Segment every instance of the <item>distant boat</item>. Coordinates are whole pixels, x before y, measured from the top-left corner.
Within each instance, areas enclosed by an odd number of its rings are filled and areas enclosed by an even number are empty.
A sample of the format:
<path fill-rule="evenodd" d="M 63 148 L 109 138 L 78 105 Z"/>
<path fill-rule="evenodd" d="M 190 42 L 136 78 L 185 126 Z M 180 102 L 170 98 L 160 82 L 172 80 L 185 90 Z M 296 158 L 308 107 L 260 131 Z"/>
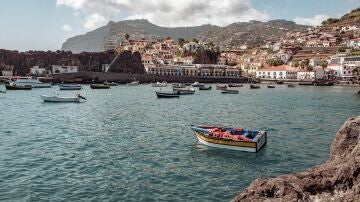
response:
<path fill-rule="evenodd" d="M 295 88 L 295 85 L 293 84 L 288 84 L 288 87 L 291 88 Z"/>
<path fill-rule="evenodd" d="M 110 86 L 109 85 L 101 84 L 92 84 L 90 85 L 91 89 L 110 89 Z"/>
<path fill-rule="evenodd" d="M 260 89 L 260 86 L 259 85 L 255 85 L 251 84 L 250 87 L 250 89 Z"/>
<path fill-rule="evenodd" d="M 48 83 L 44 83 L 40 81 L 37 79 L 33 79 L 30 77 L 26 79 L 18 79 L 15 81 L 13 83 L 18 86 L 31 86 L 33 88 L 51 88 L 52 85 Z"/>
<path fill-rule="evenodd" d="M 139 85 L 139 81 L 133 81 L 127 84 L 129 86 L 138 86 Z"/>
<path fill-rule="evenodd" d="M 267 141 L 267 131 L 262 131 L 248 130 L 240 128 L 230 128 L 206 126 L 192 126 L 191 129 L 198 140 L 202 144 L 212 147 L 241 151 L 252 152 L 257 152 L 262 149 L 265 145 Z"/>
<path fill-rule="evenodd" d="M 195 81 L 192 85 L 192 87 L 197 87 L 204 86 L 204 84 L 200 83 L 196 81 L 196 83 Z"/>
<path fill-rule="evenodd" d="M 6 84 L 5 86 L 7 90 L 32 90 L 32 86 L 31 85 L 19 86 L 14 83 L 9 83 L 11 84 Z"/>
<path fill-rule="evenodd" d="M 227 85 L 216 85 L 216 89 L 219 90 L 226 90 L 227 89 Z"/>
<path fill-rule="evenodd" d="M 239 94 L 239 90 L 231 89 L 227 89 L 225 90 L 221 90 L 221 93 L 224 94 Z"/>
<path fill-rule="evenodd" d="M 314 85 L 317 86 L 333 86 L 334 84 L 334 82 L 330 81 L 318 81 L 314 82 Z"/>
<path fill-rule="evenodd" d="M 173 92 L 176 93 L 178 93 L 180 95 L 191 95 L 195 93 L 195 89 L 191 88 L 173 88 Z"/>
<path fill-rule="evenodd" d="M 82 88 L 83 87 L 79 84 L 60 84 L 59 87 L 60 90 L 81 90 Z"/>
<path fill-rule="evenodd" d="M 300 82 L 299 85 L 306 86 L 314 86 L 315 85 L 314 82 Z"/>
<path fill-rule="evenodd" d="M 42 95 L 40 96 L 43 101 L 46 102 L 80 102 L 82 100 L 86 100 L 86 98 L 78 94 L 74 97 L 66 97 L 54 96 L 50 96 Z"/>
<path fill-rule="evenodd" d="M 273 85 L 269 85 L 266 87 L 271 88 L 275 88 L 275 86 Z"/>
<path fill-rule="evenodd" d="M 243 87 L 243 85 L 241 84 L 230 84 L 232 83 L 228 84 L 228 87 Z"/>
<path fill-rule="evenodd" d="M 201 86 L 200 85 L 199 90 L 210 90 L 213 88 L 210 86 Z"/>
<path fill-rule="evenodd" d="M 276 81 L 276 83 L 280 85 L 285 83 L 283 82 L 285 81 Z"/>
<path fill-rule="evenodd" d="M 167 87 L 167 82 L 165 81 L 164 80 L 161 84 L 160 82 L 154 83 L 153 82 L 152 87 Z"/>
<path fill-rule="evenodd" d="M 180 83 L 174 83 L 171 85 L 175 88 L 182 88 L 186 87 L 186 84 Z"/>
<path fill-rule="evenodd" d="M 104 85 L 113 86 L 118 86 L 118 83 L 112 82 L 106 82 L 108 81 L 104 82 Z"/>
<path fill-rule="evenodd" d="M 171 92 L 156 92 L 157 97 L 160 98 L 179 98 L 179 93 Z"/>

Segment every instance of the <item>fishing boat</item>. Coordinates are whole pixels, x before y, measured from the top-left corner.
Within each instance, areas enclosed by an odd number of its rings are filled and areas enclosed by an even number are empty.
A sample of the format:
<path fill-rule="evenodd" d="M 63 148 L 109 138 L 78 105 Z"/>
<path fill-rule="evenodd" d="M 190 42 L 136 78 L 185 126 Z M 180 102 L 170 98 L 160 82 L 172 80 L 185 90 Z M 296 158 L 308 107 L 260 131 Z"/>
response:
<path fill-rule="evenodd" d="M 295 85 L 293 84 L 288 84 L 288 87 L 291 88 L 295 88 Z"/>
<path fill-rule="evenodd" d="M 250 87 L 250 89 L 260 89 L 260 86 L 259 85 L 255 85 L 251 84 Z"/>
<path fill-rule="evenodd" d="M 227 85 L 216 85 L 216 89 L 219 90 L 226 90 L 227 89 Z"/>
<path fill-rule="evenodd" d="M 139 81 L 135 80 L 137 81 L 133 81 L 127 84 L 129 86 L 138 86 L 139 85 Z"/>
<path fill-rule="evenodd" d="M 113 86 L 118 86 L 118 83 L 112 82 L 106 82 L 108 81 L 104 82 L 104 85 Z"/>
<path fill-rule="evenodd" d="M 269 85 L 266 87 L 271 88 L 275 88 L 275 86 L 273 85 Z"/>
<path fill-rule="evenodd" d="M 12 83 L 16 84 L 14 85 L 21 86 L 31 86 L 33 88 L 51 88 L 52 85 L 49 83 L 44 83 L 37 79 L 33 79 L 30 77 L 26 78 L 18 79 Z"/>
<path fill-rule="evenodd" d="M 152 87 L 167 87 L 167 82 L 165 81 L 161 82 L 160 84 L 160 82 L 154 83 L 153 82 Z"/>
<path fill-rule="evenodd" d="M 230 87 L 243 87 L 243 85 L 241 84 L 233 84 L 231 83 L 227 85 Z"/>
<path fill-rule="evenodd" d="M 32 86 L 31 85 L 19 86 L 14 83 L 9 83 L 11 84 L 6 84 L 5 86 L 7 90 L 32 90 Z"/>
<path fill-rule="evenodd" d="M 83 87 L 79 84 L 60 84 L 59 87 L 60 90 L 81 90 L 82 88 Z"/>
<path fill-rule="evenodd" d="M 210 86 L 201 86 L 200 85 L 199 90 L 210 90 L 213 88 Z"/>
<path fill-rule="evenodd" d="M 200 83 L 196 81 L 196 83 L 195 81 L 192 85 L 192 87 L 197 87 L 204 86 L 204 84 Z"/>
<path fill-rule="evenodd" d="M 173 88 L 173 92 L 176 93 L 178 93 L 180 95 L 191 95 L 195 93 L 195 89 L 191 88 Z"/>
<path fill-rule="evenodd" d="M 182 88 L 186 87 L 186 85 L 182 83 L 174 83 L 171 85 L 175 88 Z"/>
<path fill-rule="evenodd" d="M 40 96 L 43 101 L 46 102 L 80 102 L 82 100 L 86 100 L 86 98 L 78 94 L 74 97 L 68 97 L 52 96 L 42 95 Z"/>
<path fill-rule="evenodd" d="M 240 128 L 231 128 L 208 126 L 192 126 L 191 129 L 197 138 L 200 143 L 208 146 L 213 147 L 233 150 L 251 152 L 257 152 L 261 150 L 265 145 L 267 141 L 267 131 L 262 131 L 248 130 Z"/>
<path fill-rule="evenodd" d="M 277 81 L 275 82 L 279 85 L 284 84 L 284 81 Z"/>
<path fill-rule="evenodd" d="M 239 90 L 231 89 L 227 89 L 225 90 L 221 90 L 221 93 L 224 94 L 239 94 Z"/>
<path fill-rule="evenodd" d="M 90 85 L 91 89 L 110 89 L 110 86 L 109 85 L 101 84 L 92 84 Z"/>
<path fill-rule="evenodd" d="M 171 92 L 156 92 L 157 97 L 160 98 L 179 98 L 179 93 Z"/>

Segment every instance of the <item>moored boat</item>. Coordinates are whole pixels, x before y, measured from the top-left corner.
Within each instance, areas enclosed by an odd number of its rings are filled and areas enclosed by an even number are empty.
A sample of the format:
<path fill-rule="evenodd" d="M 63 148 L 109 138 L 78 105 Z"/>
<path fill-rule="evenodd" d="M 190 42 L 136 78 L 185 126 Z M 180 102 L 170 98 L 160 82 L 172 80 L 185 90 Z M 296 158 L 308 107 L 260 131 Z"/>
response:
<path fill-rule="evenodd" d="M 60 84 L 59 87 L 60 90 L 81 90 L 82 88 L 83 87 L 79 84 Z"/>
<path fill-rule="evenodd" d="M 195 81 L 192 85 L 192 87 L 197 87 L 204 86 L 204 84 L 200 83 L 196 81 L 196 83 Z"/>
<path fill-rule="evenodd" d="M 259 85 L 255 85 L 251 84 L 250 87 L 250 89 L 260 89 L 260 86 Z"/>
<path fill-rule="evenodd" d="M 248 130 L 240 128 L 231 128 L 207 126 L 192 126 L 191 129 L 197 138 L 200 143 L 208 146 L 213 147 L 233 150 L 251 152 L 257 152 L 261 150 L 267 141 L 267 131 L 262 131 Z"/>
<path fill-rule="evenodd" d="M 191 95 L 195 93 L 195 89 L 191 88 L 173 88 L 173 92 L 176 93 L 178 93 L 180 95 Z"/>
<path fill-rule="evenodd" d="M 284 81 L 277 81 L 275 82 L 279 85 L 284 84 Z"/>
<path fill-rule="evenodd" d="M 230 83 L 229 82 L 228 87 L 243 87 L 243 85 L 241 84 L 234 84 Z"/>
<path fill-rule="evenodd" d="M 42 82 L 38 79 L 33 79 L 30 77 L 28 78 L 17 79 L 16 81 L 13 82 L 13 83 L 18 86 L 31 86 L 33 88 L 51 88 L 52 85 L 49 83 L 44 83 Z"/>
<path fill-rule="evenodd" d="M 199 90 L 210 90 L 213 88 L 210 86 L 201 86 L 200 85 Z"/>
<path fill-rule="evenodd" d="M 161 82 L 160 84 L 160 82 L 154 83 L 153 82 L 152 87 L 167 87 L 167 82 L 165 81 Z"/>
<path fill-rule="evenodd" d="M 90 85 L 91 89 L 110 89 L 110 86 L 109 85 L 101 84 L 92 84 Z"/>
<path fill-rule="evenodd" d="M 231 89 L 224 89 L 226 90 L 221 90 L 221 93 L 224 94 L 238 94 L 239 92 L 239 90 Z"/>
<path fill-rule="evenodd" d="M 266 87 L 271 88 L 275 88 L 275 86 L 273 85 L 269 85 Z"/>
<path fill-rule="evenodd" d="M 78 94 L 74 97 L 68 97 L 52 96 L 42 95 L 40 96 L 43 101 L 46 102 L 80 102 L 82 100 L 86 100 L 86 98 Z"/>
<path fill-rule="evenodd" d="M 226 90 L 227 89 L 227 85 L 216 85 L 216 89 L 219 90 Z"/>
<path fill-rule="evenodd" d="M 288 84 L 288 87 L 291 88 L 295 88 L 295 85 L 293 84 Z"/>
<path fill-rule="evenodd" d="M 299 82 L 299 85 L 304 86 L 314 86 L 314 82 Z"/>
<path fill-rule="evenodd" d="M 32 86 L 31 85 L 19 86 L 14 83 L 9 83 L 11 84 L 6 84 L 5 86 L 7 90 L 32 90 Z"/>
<path fill-rule="evenodd" d="M 179 98 L 179 94 L 174 92 L 156 92 L 157 97 L 160 98 Z"/>
<path fill-rule="evenodd" d="M 112 82 L 106 82 L 108 81 L 104 82 L 104 85 L 113 86 L 118 86 L 118 83 Z"/>
<path fill-rule="evenodd" d="M 182 83 L 174 83 L 171 85 L 175 88 L 182 88 L 186 87 L 186 85 Z"/>
<path fill-rule="evenodd" d="M 140 84 L 139 81 L 135 80 L 137 81 L 133 81 L 127 84 L 129 86 L 138 86 Z"/>

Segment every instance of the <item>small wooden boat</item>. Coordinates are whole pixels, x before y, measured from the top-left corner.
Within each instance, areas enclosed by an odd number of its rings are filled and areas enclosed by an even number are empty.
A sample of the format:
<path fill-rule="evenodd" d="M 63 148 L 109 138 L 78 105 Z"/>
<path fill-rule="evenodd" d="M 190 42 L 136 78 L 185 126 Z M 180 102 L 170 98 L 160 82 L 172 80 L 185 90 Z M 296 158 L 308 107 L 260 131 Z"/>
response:
<path fill-rule="evenodd" d="M 133 81 L 127 84 L 129 86 L 138 86 L 140 84 L 139 81 Z"/>
<path fill-rule="evenodd" d="M 153 82 L 152 87 L 167 87 L 167 82 L 163 81 L 161 84 L 160 82 L 154 83 Z"/>
<path fill-rule="evenodd" d="M 243 87 L 243 85 L 241 84 L 234 84 L 230 83 L 229 85 L 228 83 L 228 87 Z"/>
<path fill-rule="evenodd" d="M 59 89 L 62 90 L 81 90 L 82 88 L 83 87 L 79 84 L 61 84 L 60 86 L 59 84 Z"/>
<path fill-rule="evenodd" d="M 261 150 L 267 141 L 267 131 L 262 131 L 248 130 L 240 128 L 227 128 L 223 127 L 203 126 L 192 126 L 191 129 L 197 138 L 200 143 L 208 146 L 213 147 L 233 150 L 251 152 L 257 152 Z"/>
<path fill-rule="evenodd" d="M 210 86 L 201 86 L 200 85 L 199 90 L 210 90 L 213 88 Z"/>
<path fill-rule="evenodd" d="M 260 89 L 260 86 L 259 85 L 255 85 L 251 84 L 250 87 L 250 89 Z"/>
<path fill-rule="evenodd" d="M 110 86 L 109 85 L 101 84 L 92 84 L 90 85 L 91 89 L 110 89 Z"/>
<path fill-rule="evenodd" d="M 5 86 L 7 90 L 32 90 L 32 86 L 30 85 L 28 85 L 20 86 L 13 83 L 9 83 L 11 84 L 6 84 Z"/>
<path fill-rule="evenodd" d="M 197 87 L 204 86 L 204 84 L 198 82 L 194 82 L 192 85 L 192 87 Z"/>
<path fill-rule="evenodd" d="M 178 93 L 170 92 L 156 92 L 157 97 L 160 98 L 179 98 L 179 94 Z"/>
<path fill-rule="evenodd" d="M 283 82 L 285 81 L 276 81 L 276 83 L 280 85 L 285 83 Z"/>
<path fill-rule="evenodd" d="M 271 88 L 275 88 L 275 86 L 273 85 L 269 85 L 266 87 Z"/>
<path fill-rule="evenodd" d="M 221 93 L 224 94 L 239 94 L 239 90 L 231 89 L 227 89 L 225 90 L 221 90 Z"/>
<path fill-rule="evenodd" d="M 195 93 L 195 89 L 191 88 L 173 88 L 173 92 L 176 93 L 178 93 L 180 95 L 191 95 Z"/>
<path fill-rule="evenodd" d="M 86 100 L 86 98 L 78 94 L 74 97 L 66 97 L 54 96 L 50 96 L 42 95 L 40 96 L 43 101 L 46 102 L 80 102 L 82 100 Z"/>
<path fill-rule="evenodd" d="M 120 84 L 113 82 L 104 82 L 104 85 L 113 86 L 117 86 Z"/>
<path fill-rule="evenodd" d="M 288 87 L 291 88 L 295 88 L 295 85 L 293 84 L 288 84 Z"/>
<path fill-rule="evenodd" d="M 227 85 L 216 85 L 216 89 L 219 90 L 226 90 L 227 89 Z"/>

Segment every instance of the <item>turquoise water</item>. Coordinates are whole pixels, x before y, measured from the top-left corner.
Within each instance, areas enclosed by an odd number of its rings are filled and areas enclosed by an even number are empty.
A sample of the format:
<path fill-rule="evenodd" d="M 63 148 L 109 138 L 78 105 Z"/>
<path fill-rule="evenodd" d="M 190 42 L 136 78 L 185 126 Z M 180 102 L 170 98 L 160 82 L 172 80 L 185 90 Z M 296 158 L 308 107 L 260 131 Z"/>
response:
<path fill-rule="evenodd" d="M 360 114 L 360 97 L 355 95 L 356 89 L 343 87 L 299 87 L 292 89 L 282 86 L 275 89 L 268 89 L 250 90 L 246 84 L 237 95 L 222 95 L 217 90 L 198 92 L 192 96 L 184 96 L 178 99 L 157 99 L 154 92 L 156 90 L 149 85 L 132 87 L 126 86 L 113 87 L 109 90 L 91 90 L 87 85 L 81 92 L 89 101 L 80 104 L 72 103 L 65 104 L 43 103 L 39 96 L 43 94 L 50 95 L 58 92 L 56 86 L 50 89 L 35 89 L 31 91 L 9 91 L 5 94 L 0 94 L 0 186 L 0 200 L 38 201 L 43 200 L 60 201 L 64 200 L 107 201 L 228 201 L 250 184 L 252 180 L 261 177 L 269 177 L 305 169 L 323 162 L 328 158 L 330 145 L 336 132 L 348 117 Z M 190 130 L 190 124 L 217 124 L 269 131 L 268 144 L 257 154 L 214 149 L 199 145 Z M 71 95 L 75 92 L 61 92 L 62 95 Z"/>

